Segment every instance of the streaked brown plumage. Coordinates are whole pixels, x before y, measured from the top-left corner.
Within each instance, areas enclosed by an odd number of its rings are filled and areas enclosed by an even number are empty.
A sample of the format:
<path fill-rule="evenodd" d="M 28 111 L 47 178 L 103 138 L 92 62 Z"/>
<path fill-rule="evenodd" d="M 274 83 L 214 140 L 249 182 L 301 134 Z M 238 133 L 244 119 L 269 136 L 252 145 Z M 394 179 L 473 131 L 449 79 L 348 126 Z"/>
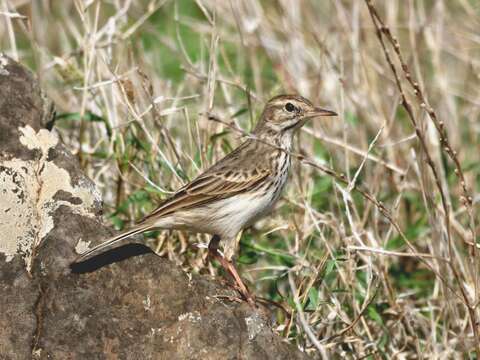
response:
<path fill-rule="evenodd" d="M 81 255 L 76 261 L 83 261 L 133 235 L 154 229 L 182 229 L 194 232 L 208 233 L 214 235 L 211 247 L 217 257 L 218 242 L 222 240 L 226 260 L 221 260 L 223 266 L 227 266 L 231 272 L 235 270 L 229 262 L 235 254 L 237 246 L 236 240 L 239 232 L 270 211 L 278 199 L 287 179 L 290 162 L 290 151 L 294 134 L 310 118 L 320 116 L 335 116 L 334 112 L 315 107 L 309 100 L 297 95 L 281 95 L 271 99 L 266 105 L 251 138 L 245 141 L 237 148 L 160 204 L 157 209 L 143 219 L 131 229 L 108 240 Z M 239 278 L 235 271 L 235 279 L 239 282 Z M 242 288 L 246 291 L 242 283 L 238 285 Z"/>

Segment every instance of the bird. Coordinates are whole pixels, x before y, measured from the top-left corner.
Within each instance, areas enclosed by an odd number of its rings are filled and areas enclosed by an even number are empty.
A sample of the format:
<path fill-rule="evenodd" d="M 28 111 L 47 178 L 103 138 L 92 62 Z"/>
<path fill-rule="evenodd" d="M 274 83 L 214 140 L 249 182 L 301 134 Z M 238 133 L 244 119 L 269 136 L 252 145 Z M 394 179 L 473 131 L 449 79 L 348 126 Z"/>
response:
<path fill-rule="evenodd" d="M 163 229 L 186 230 L 195 233 L 204 233 L 212 236 L 208 246 L 209 255 L 219 261 L 220 265 L 228 271 L 235 281 L 237 289 L 242 297 L 250 303 L 255 301 L 234 266 L 234 259 L 242 231 L 270 212 L 278 200 L 286 184 L 291 163 L 291 151 L 295 134 L 310 119 L 325 116 L 337 116 L 336 112 L 315 106 L 306 98 L 296 94 L 274 96 L 267 102 L 251 135 L 235 149 L 178 190 L 171 196 L 160 203 L 157 208 L 128 230 L 119 234 L 84 252 L 75 260 L 77 264 L 111 248 L 123 240 L 147 231 Z M 218 251 L 223 244 L 223 255 Z"/>

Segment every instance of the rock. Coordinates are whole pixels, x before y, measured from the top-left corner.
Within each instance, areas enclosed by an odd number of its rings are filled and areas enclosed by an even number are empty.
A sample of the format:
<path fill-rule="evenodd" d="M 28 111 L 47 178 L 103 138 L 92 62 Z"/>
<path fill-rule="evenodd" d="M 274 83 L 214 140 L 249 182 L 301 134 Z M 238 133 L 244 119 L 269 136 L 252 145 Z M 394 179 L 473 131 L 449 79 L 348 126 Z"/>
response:
<path fill-rule="evenodd" d="M 220 282 L 203 276 L 189 275 L 141 245 L 129 245 L 110 251 L 74 268 L 77 273 L 71 273 L 70 265 L 80 251 L 113 233 L 101 221 L 101 198 L 93 182 L 83 174 L 75 159 L 48 127 L 52 126 L 51 104 L 42 94 L 37 82 L 29 71 L 9 58 L 0 54 L 0 216 L 0 285 L 2 297 L 0 304 L 0 359 L 297 359 L 306 358 L 304 354 L 272 332 L 268 311 L 224 299 L 235 294 Z"/>

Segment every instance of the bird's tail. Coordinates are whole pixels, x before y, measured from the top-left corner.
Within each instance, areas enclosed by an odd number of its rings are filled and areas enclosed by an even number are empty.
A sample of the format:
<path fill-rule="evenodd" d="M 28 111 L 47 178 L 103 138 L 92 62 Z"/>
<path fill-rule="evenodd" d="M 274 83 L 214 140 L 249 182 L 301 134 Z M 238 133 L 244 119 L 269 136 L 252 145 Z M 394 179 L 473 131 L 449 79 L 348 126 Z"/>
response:
<path fill-rule="evenodd" d="M 81 262 L 86 260 L 92 257 L 113 247 L 114 245 L 127 238 L 150 229 L 152 225 L 144 224 L 140 224 L 128 230 L 117 235 L 94 247 L 81 254 L 75 261 L 75 263 Z"/>

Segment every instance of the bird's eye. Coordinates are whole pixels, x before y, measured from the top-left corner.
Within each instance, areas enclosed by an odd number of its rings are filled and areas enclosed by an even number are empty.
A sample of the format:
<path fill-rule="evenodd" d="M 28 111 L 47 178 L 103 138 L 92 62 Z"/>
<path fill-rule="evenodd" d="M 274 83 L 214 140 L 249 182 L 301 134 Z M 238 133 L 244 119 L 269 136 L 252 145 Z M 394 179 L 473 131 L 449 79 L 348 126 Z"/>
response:
<path fill-rule="evenodd" d="M 285 110 L 289 112 L 291 112 L 295 111 L 295 107 L 292 103 L 288 102 L 285 106 Z"/>

